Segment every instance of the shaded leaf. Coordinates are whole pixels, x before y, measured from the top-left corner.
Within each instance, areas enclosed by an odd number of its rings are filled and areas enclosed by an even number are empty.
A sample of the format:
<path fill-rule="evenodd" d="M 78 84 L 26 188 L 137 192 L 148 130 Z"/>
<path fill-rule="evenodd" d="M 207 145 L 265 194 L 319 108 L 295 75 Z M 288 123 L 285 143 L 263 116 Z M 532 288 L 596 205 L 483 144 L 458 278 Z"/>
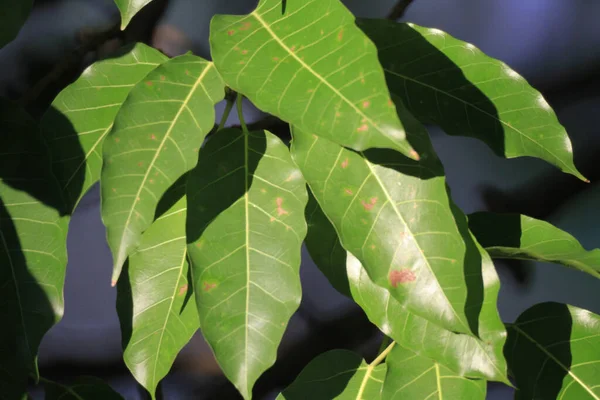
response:
<path fill-rule="evenodd" d="M 600 326 L 600 316 L 586 310 L 564 304 L 548 302 L 536 305 L 522 313 L 514 324 L 508 324 L 508 336 L 505 352 L 511 374 L 515 379 L 517 390 L 515 399 L 600 399 Z"/>
<path fill-rule="evenodd" d="M 153 0 L 114 0 L 119 10 L 121 17 L 121 30 L 125 29 L 133 17 L 144 7 Z"/>
<path fill-rule="evenodd" d="M 389 400 L 412 399 L 423 399 L 454 400 L 458 399 L 481 400 L 486 399 L 486 380 L 473 380 L 459 376 L 447 368 L 429 359 L 416 354 L 399 346 L 395 346 L 386 360 L 387 368 L 383 390 L 382 398 Z"/>
<path fill-rule="evenodd" d="M 576 238 L 547 222 L 518 214 L 497 214 L 485 212 L 480 212 L 469 215 L 469 226 L 480 242 L 494 258 L 520 259 L 556 263 L 587 273 L 600 279 L 600 248 L 588 251 L 583 248 Z"/>
<path fill-rule="evenodd" d="M 100 177 L 102 162 L 102 144 L 112 127 L 115 116 L 131 90 L 140 80 L 168 58 L 156 50 L 138 42 L 132 47 L 124 48 L 120 56 L 97 62 L 87 68 L 77 80 L 62 91 L 52 103 L 52 108 L 42 117 L 41 128 L 53 160 L 53 172 L 58 180 L 70 211 L 74 209 L 79 200 Z"/>
<path fill-rule="evenodd" d="M 181 197 L 185 191 L 185 184 L 175 188 L 179 198 L 173 206 L 157 219 L 143 235 L 139 249 L 129 259 L 126 278 L 121 279 L 118 286 L 119 292 L 119 305 L 118 309 L 124 334 L 124 360 L 133 375 L 154 397 L 158 383 L 169 371 L 178 353 L 199 327 L 199 322 L 191 285 L 188 280 L 189 268 L 187 260 L 185 228 L 186 214 L 186 199 Z"/>
<path fill-rule="evenodd" d="M 461 235 L 461 231 L 466 231 L 466 218 L 452 204 L 447 192 L 443 169 L 432 148 L 422 125 L 419 130 L 411 129 L 409 139 L 423 157 L 418 163 L 392 151 L 375 149 L 359 154 L 294 127 L 292 153 L 321 208 L 335 227 L 343 247 L 357 257 L 365 267 L 372 280 L 378 285 L 387 289 L 403 306 L 433 323 L 456 332 L 477 334 L 478 317 L 483 297 L 480 253 L 468 235 Z M 401 113 L 402 121 L 410 121 L 411 115 Z"/>
<path fill-rule="evenodd" d="M 67 385 L 45 380 L 45 400 L 119 400 L 123 399 L 120 395 L 101 379 L 90 377 L 83 377 L 77 379 L 74 383 Z"/>
<path fill-rule="evenodd" d="M 457 39 L 440 30 L 382 20 L 359 20 L 359 26 L 376 44 L 390 91 L 401 97 L 408 108 L 420 121 L 436 123 L 449 134 L 474 137 L 486 142 L 496 154 L 509 158 L 527 156 L 540 158 L 585 181 L 574 165 L 571 143 L 565 130 L 542 95 L 527 83 L 525 79 L 501 61 L 489 57 L 471 44 Z"/>
<path fill-rule="evenodd" d="M 33 6 L 33 0 L 20 0 L 15 2 L 6 2 L 1 6 L 0 23 L 2 25 L 2 29 L 0 29 L 0 49 L 16 38 L 22 26 L 28 18 Z"/>
<path fill-rule="evenodd" d="M 276 400 L 303 400 L 309 398 L 313 400 L 350 399 L 358 400 L 363 399 L 376 400 L 381 398 L 381 392 L 386 371 L 386 364 L 380 364 L 372 368 L 356 353 L 346 350 L 331 350 L 316 357 L 305 367 L 292 384 L 278 396 Z"/>
<path fill-rule="evenodd" d="M 170 60 L 154 70 L 133 88 L 115 119 L 114 126 L 105 143 L 103 156 L 104 162 L 101 179 L 102 205 L 102 216 L 107 229 L 107 239 L 113 254 L 113 284 L 117 280 L 126 258 L 138 247 L 141 235 L 150 225 L 158 202 L 167 189 L 186 172 L 196 166 L 199 149 L 207 133 L 214 126 L 214 105 L 225 97 L 223 82 L 211 63 L 193 55 L 188 54 Z"/>
<path fill-rule="evenodd" d="M 56 182 L 49 172 L 50 164 L 35 123 L 24 111 L 8 103 L 0 102 L 0 203 L 0 318 L 2 325 L 0 332 L 0 393 L 10 398 L 19 398 L 24 392 L 27 375 L 38 378 L 37 363 L 37 350 L 44 334 L 61 319 L 64 309 L 63 287 L 67 260 L 66 241 L 68 217 L 63 215 L 64 208 Z"/>
<path fill-rule="evenodd" d="M 283 10 L 281 0 L 261 0 L 253 12 L 244 16 L 216 15 L 211 22 L 211 51 L 215 64 L 228 86 L 246 96 L 261 109 L 305 130 L 356 150 L 378 147 L 393 148 L 413 158 L 419 158 L 405 138 L 405 133 L 387 89 L 375 46 L 355 25 L 353 16 L 339 0 L 292 1 Z"/>
<path fill-rule="evenodd" d="M 306 233 L 304 210 L 307 200 L 305 182 L 300 172 L 292 161 L 287 147 L 277 137 L 266 131 L 255 132 L 245 135 L 233 128 L 218 132 L 201 150 L 198 165 L 192 172 L 188 181 L 188 207 L 187 238 L 194 279 L 197 304 L 203 333 L 225 374 L 245 398 L 250 398 L 252 388 L 257 378 L 274 363 L 278 346 L 289 319 L 298 307 L 301 295 L 299 272 L 301 245 Z"/>

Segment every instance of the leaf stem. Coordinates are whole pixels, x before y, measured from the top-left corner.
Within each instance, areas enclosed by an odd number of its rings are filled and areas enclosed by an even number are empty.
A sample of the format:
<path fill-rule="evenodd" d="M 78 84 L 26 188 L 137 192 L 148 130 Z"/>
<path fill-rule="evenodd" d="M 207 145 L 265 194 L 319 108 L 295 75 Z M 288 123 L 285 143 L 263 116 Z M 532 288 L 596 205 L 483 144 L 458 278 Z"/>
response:
<path fill-rule="evenodd" d="M 390 343 L 391 342 L 391 338 L 389 336 L 385 335 L 384 336 L 381 343 L 381 344 L 377 353 L 377 354 L 381 354 L 387 347 Z"/>
<path fill-rule="evenodd" d="M 246 135 L 248 132 L 248 128 L 246 124 L 243 116 L 242 103 L 243 97 L 242 95 L 238 93 L 236 101 L 237 105 L 238 118 L 239 118 L 242 129 L 242 130 Z"/>
<path fill-rule="evenodd" d="M 234 104 L 235 100 L 232 98 L 227 98 L 227 103 L 223 114 L 217 129 L 217 131 L 219 131 L 223 129 L 227 121 Z"/>
<path fill-rule="evenodd" d="M 393 341 L 372 361 L 368 366 L 362 381 L 357 395 L 357 399 L 362 399 L 363 394 L 365 390 L 367 383 L 375 367 L 376 367 L 384 360 L 394 347 L 397 342 Z M 386 340 L 387 336 L 383 339 Z"/>
<path fill-rule="evenodd" d="M 406 10 L 411 4 L 414 0 L 399 0 L 392 10 L 390 12 L 386 18 L 395 21 L 401 18 L 404 14 Z"/>

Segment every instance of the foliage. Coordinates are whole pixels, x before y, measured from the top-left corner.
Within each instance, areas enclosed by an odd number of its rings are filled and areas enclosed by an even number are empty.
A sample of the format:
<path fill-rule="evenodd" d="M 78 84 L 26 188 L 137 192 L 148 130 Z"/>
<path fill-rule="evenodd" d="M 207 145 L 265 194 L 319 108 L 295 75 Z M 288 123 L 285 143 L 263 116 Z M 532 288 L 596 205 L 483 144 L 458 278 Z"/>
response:
<path fill-rule="evenodd" d="M 512 324 L 502 323 L 496 306 L 500 284 L 492 258 L 514 258 L 557 263 L 600 277 L 600 250 L 586 251 L 572 236 L 545 222 L 520 215 L 464 214 L 453 202 L 444 171 L 423 123 L 435 123 L 449 134 L 479 138 L 501 157 L 537 157 L 584 181 L 574 164 L 570 139 L 545 99 L 510 67 L 440 30 L 383 20 L 358 20 L 337 0 L 262 0 L 250 15 L 215 15 L 211 25 L 211 62 L 191 54 L 170 59 L 144 44 L 135 43 L 85 69 L 77 80 L 62 90 L 38 123 L 13 102 L 0 102 L 0 318 L 0 398 L 19 399 L 25 395 L 28 379 L 45 382 L 47 398 L 106 399 L 120 397 L 98 379 L 83 378 L 70 387 L 38 376 L 37 350 L 43 335 L 62 317 L 67 224 L 81 197 L 100 181 L 102 215 L 114 260 L 112 286 L 117 285 L 125 364 L 154 399 L 158 386 L 189 339 L 200 328 L 223 371 L 245 399 L 251 398 L 255 381 L 276 362 L 279 343 L 302 298 L 299 274 L 302 242 L 335 289 L 354 300 L 385 336 L 379 354 L 370 362 L 354 352 L 338 349 L 318 355 L 280 395 L 278 399 L 485 399 L 487 380 L 517 386 L 517 398 L 600 399 L 600 316 L 569 305 L 545 302 L 526 311 Z M 289 125 L 292 141 L 245 125 L 241 97 Z M 148 1 L 115 0 L 122 16 L 122 29 Z M 241 128 L 223 128 L 236 101 Z M 228 101 L 222 121 L 215 127 L 215 103 Z"/>

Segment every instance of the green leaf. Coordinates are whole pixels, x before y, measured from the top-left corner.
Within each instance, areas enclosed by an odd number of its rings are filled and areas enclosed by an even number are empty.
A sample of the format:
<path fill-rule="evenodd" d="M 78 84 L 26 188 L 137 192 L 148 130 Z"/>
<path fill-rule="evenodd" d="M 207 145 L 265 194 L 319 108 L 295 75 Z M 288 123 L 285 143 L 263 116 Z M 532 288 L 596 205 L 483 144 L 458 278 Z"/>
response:
<path fill-rule="evenodd" d="M 216 15 L 211 22 L 211 51 L 215 64 L 228 86 L 246 96 L 261 109 L 310 132 L 356 150 L 378 147 L 393 148 L 412 158 L 419 158 L 405 138 L 405 133 L 390 97 L 375 46 L 355 25 L 353 16 L 339 0 L 292 1 L 284 7 L 281 0 L 261 0 L 253 12 L 244 16 Z"/>
<path fill-rule="evenodd" d="M 371 368 L 357 353 L 346 350 L 332 350 L 318 356 L 305 367 L 292 384 L 278 396 L 276 400 L 302 400 L 306 399 L 319 400 L 337 399 L 342 400 L 355 400 L 366 399 L 373 400 L 382 399 L 381 392 L 386 371 L 386 364 L 380 364 Z"/>
<path fill-rule="evenodd" d="M 158 202 L 167 189 L 179 178 L 196 165 L 199 149 L 207 133 L 214 125 L 214 104 L 224 99 L 224 85 L 213 64 L 191 54 L 187 54 L 170 60 L 154 70 L 133 88 L 118 114 L 111 132 L 105 141 L 101 181 L 102 201 L 102 216 L 107 229 L 107 239 L 113 254 L 113 286 L 118 278 L 126 258 L 138 247 L 141 235 L 150 225 Z"/>
<path fill-rule="evenodd" d="M 49 172 L 50 164 L 35 123 L 22 109 L 3 101 L 0 106 L 0 200 L 0 318 L 2 325 L 0 332 L 0 394 L 16 399 L 23 393 L 28 374 L 38 379 L 37 360 L 37 350 L 44 334 L 62 318 L 64 308 L 63 289 L 67 259 L 66 248 L 66 237 L 69 217 L 64 215 L 64 206 L 55 180 Z"/>
<path fill-rule="evenodd" d="M 196 298 L 203 334 L 212 349 L 224 373 L 245 398 L 250 398 L 253 385 L 259 376 L 274 363 L 278 346 L 289 319 L 299 305 L 301 294 L 299 275 L 302 242 L 306 233 L 304 214 L 307 199 L 305 183 L 300 172 L 292 161 L 287 148 L 277 137 L 267 131 L 258 131 L 245 135 L 233 128 L 218 132 L 201 150 L 198 166 L 192 171 L 188 181 L 188 207 L 187 238 L 195 285 Z"/>
<path fill-rule="evenodd" d="M 414 399 L 423 399 L 453 400 L 457 399 L 482 400 L 486 399 L 486 380 L 473 380 L 459 376 L 447 368 L 428 359 L 420 356 L 399 346 L 395 346 L 386 360 L 387 368 L 382 397 L 387 400 Z"/>
<path fill-rule="evenodd" d="M 92 377 L 81 377 L 71 384 L 66 385 L 55 382 L 44 380 L 45 392 L 45 400 L 122 400 L 123 398 L 107 384 L 103 380 Z"/>
<path fill-rule="evenodd" d="M 121 30 L 124 30 L 130 22 L 133 17 L 144 7 L 153 0 L 114 0 L 119 10 L 121 17 Z"/>
<path fill-rule="evenodd" d="M 119 282 L 119 305 L 118 309 L 124 335 L 124 360 L 137 381 L 141 383 L 154 398 L 158 383 L 169 371 L 177 355 L 199 327 L 199 322 L 195 302 L 188 278 L 190 272 L 187 260 L 185 228 L 186 214 L 185 181 L 173 189 L 175 204 L 156 220 L 143 235 L 139 250 L 130 256 L 126 275 Z"/>
<path fill-rule="evenodd" d="M 139 43 L 123 49 L 120 56 L 97 62 L 87 68 L 77 80 L 62 91 L 52 103 L 52 108 L 47 111 L 42 119 L 41 128 L 53 160 L 53 172 L 58 180 L 69 209 L 73 210 L 78 202 L 88 189 L 99 180 L 102 164 L 102 144 L 112 127 L 115 116 L 131 90 L 140 80 L 161 63 L 167 60 L 166 56 L 148 46 Z"/>
<path fill-rule="evenodd" d="M 379 51 L 379 57 L 385 71 L 390 92 L 402 97 L 405 104 L 414 115 L 423 122 L 431 122 L 437 124 L 449 134 L 474 137 L 486 142 L 497 155 L 509 158 L 528 156 L 540 158 L 581 179 L 586 180 L 577 170 L 573 163 L 572 147 L 567 133 L 542 95 L 528 84 L 519 74 L 500 61 L 489 57 L 471 44 L 457 39 L 440 30 L 382 20 L 359 20 L 359 26 L 375 43 Z"/>
<path fill-rule="evenodd" d="M 443 168 L 434 153 L 424 128 L 420 125 L 420 130 L 411 129 L 409 139 L 423 157 L 419 163 L 392 151 L 377 149 L 361 154 L 353 152 L 325 139 L 304 132 L 294 126 L 292 153 L 320 206 L 335 227 L 343 247 L 357 257 L 365 267 L 372 280 L 378 285 L 387 289 L 404 307 L 435 324 L 456 332 L 477 334 L 478 317 L 483 296 L 483 284 L 481 274 L 481 257 L 474 243 L 462 231 L 466 231 L 466 219 L 451 202 L 447 190 Z M 402 120 L 416 126 L 410 114 L 401 114 Z"/>
<path fill-rule="evenodd" d="M 22 26 L 27 19 L 33 7 L 33 0 L 20 0 L 16 2 L 5 2 L 1 8 L 1 14 L 0 23 L 3 27 L 0 31 L 0 49 L 16 38 Z"/>
<path fill-rule="evenodd" d="M 520 259 L 556 263 L 581 271 L 600 278 L 600 249 L 586 251 L 574 237 L 547 222 L 518 214 L 499 214 L 480 212 L 469 215 L 469 226 L 480 242 L 494 258 Z"/>
<path fill-rule="evenodd" d="M 589 311 L 568 305 L 550 302 L 536 305 L 522 313 L 514 324 L 508 324 L 508 337 L 505 352 L 511 373 L 518 389 L 514 399 L 560 399 L 564 400 L 579 399 L 600 399 L 600 348 L 598 340 L 600 336 L 600 316 Z"/>

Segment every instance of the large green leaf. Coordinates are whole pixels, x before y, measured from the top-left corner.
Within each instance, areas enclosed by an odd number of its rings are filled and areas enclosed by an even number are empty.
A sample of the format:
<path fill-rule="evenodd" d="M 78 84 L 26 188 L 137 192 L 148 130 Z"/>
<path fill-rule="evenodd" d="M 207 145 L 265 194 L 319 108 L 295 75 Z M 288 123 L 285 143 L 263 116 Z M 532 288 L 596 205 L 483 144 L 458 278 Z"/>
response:
<path fill-rule="evenodd" d="M 278 396 L 276 400 L 303 400 L 307 399 L 318 400 L 329 400 L 333 399 L 346 400 L 358 400 L 365 399 L 374 400 L 381 399 L 381 392 L 386 372 L 386 364 L 381 364 L 371 367 L 356 353 L 346 350 L 332 350 L 318 356 L 307 365 L 298 376 L 295 381 Z"/>
<path fill-rule="evenodd" d="M 64 308 L 63 293 L 65 270 L 67 261 L 66 240 L 68 217 L 64 215 L 64 205 L 60 197 L 57 183 L 50 173 L 50 163 L 34 122 L 23 110 L 2 101 L 0 107 L 0 317 L 2 327 L 0 331 L 0 393 L 10 398 L 18 398 L 23 392 L 28 374 L 37 379 L 37 351 L 43 335 L 62 317 Z"/>
<path fill-rule="evenodd" d="M 187 260 L 185 228 L 186 212 L 185 185 L 185 180 L 183 185 L 179 184 L 172 191 L 179 200 L 161 216 L 155 220 L 151 227 L 143 234 L 139 250 L 130 257 L 127 269 L 127 279 L 121 279 L 118 286 L 119 292 L 118 309 L 124 335 L 124 360 L 134 376 L 150 393 L 153 398 L 159 381 L 168 373 L 178 353 L 199 327 L 199 322 L 195 302 L 188 278 L 190 272 Z"/>
<path fill-rule="evenodd" d="M 16 2 L 4 2 L 0 8 L 1 11 L 0 16 L 0 23 L 2 27 L 0 30 L 0 48 L 4 47 L 8 43 L 15 39 L 21 28 L 21 27 L 28 17 L 33 5 L 33 0 L 20 0 Z"/>
<path fill-rule="evenodd" d="M 127 26 L 133 17 L 144 7 L 153 0 L 114 0 L 119 10 L 121 17 L 121 29 L 124 30 Z"/>
<path fill-rule="evenodd" d="M 486 380 L 472 380 L 458 375 L 447 368 L 429 359 L 416 354 L 399 346 L 395 346 L 386 360 L 387 372 L 383 386 L 382 398 L 389 400 L 401 400 L 405 399 L 424 400 L 430 399 L 445 400 L 484 400 L 486 396 Z"/>
<path fill-rule="evenodd" d="M 419 158 L 405 138 L 405 133 L 385 83 L 384 74 L 378 61 L 376 47 L 355 25 L 353 16 L 339 0 L 289 1 L 286 6 L 279 0 L 261 0 L 253 12 L 244 16 L 216 15 L 211 22 L 211 51 L 215 64 L 228 86 L 245 95 L 262 110 L 277 116 L 305 130 L 356 150 L 378 147 L 393 148 L 413 158 Z"/>
<path fill-rule="evenodd" d="M 479 241 L 493 257 L 498 258 L 520 259 L 556 263 L 591 274 L 600 279 L 600 248 L 589 251 L 585 250 L 573 236 L 547 222 L 518 214 L 497 214 L 485 212 L 480 212 L 469 215 L 469 226 Z"/>
<path fill-rule="evenodd" d="M 466 218 L 451 202 L 447 190 L 443 169 L 432 149 L 425 130 L 421 125 L 419 130 L 411 128 L 409 139 L 423 157 L 418 163 L 392 151 L 379 149 L 359 154 L 294 127 L 292 153 L 319 204 L 335 227 L 343 247 L 357 257 L 365 267 L 372 280 L 378 285 L 387 289 L 404 307 L 438 325 L 456 332 L 477 334 L 479 313 L 483 296 L 480 253 L 467 233 Z M 402 120 L 418 128 L 409 114 L 401 114 Z"/>
<path fill-rule="evenodd" d="M 234 129 L 219 131 L 201 150 L 198 164 L 188 179 L 188 205 L 187 240 L 195 283 L 197 304 L 203 333 L 225 374 L 235 385 L 245 398 L 249 398 L 255 380 L 275 362 L 277 348 L 289 319 L 299 305 L 301 294 L 299 275 L 301 245 L 306 233 L 304 214 L 307 199 L 305 183 L 300 172 L 292 161 L 287 148 L 277 137 L 266 131 L 255 132 L 245 135 Z"/>
<path fill-rule="evenodd" d="M 563 400 L 582 399 L 600 400 L 600 316 L 589 311 L 568 305 L 550 302 L 536 305 L 522 313 L 514 324 L 508 324 L 508 338 L 505 351 L 511 373 L 517 386 L 516 399 L 559 399 Z"/>
<path fill-rule="evenodd" d="M 94 377 L 84 377 L 76 379 L 76 381 L 68 385 L 45 380 L 45 400 L 122 400 L 122 397 L 102 380 Z"/>
<path fill-rule="evenodd" d="M 102 146 L 104 138 L 112 128 L 113 121 L 119 109 L 134 85 L 167 58 L 159 52 L 143 44 L 138 43 L 132 47 L 125 48 L 120 56 L 98 62 L 87 68 L 77 80 L 62 91 L 53 102 L 51 107 L 42 118 L 41 127 L 53 160 L 53 172 L 58 179 L 69 208 L 73 209 L 84 194 L 99 179 L 102 165 Z"/>
<path fill-rule="evenodd" d="M 107 229 L 107 237 L 114 259 L 113 285 L 117 280 L 126 258 L 138 247 L 141 235 L 150 225 L 158 202 L 167 189 L 186 172 L 196 166 L 199 149 L 207 133 L 214 125 L 214 105 L 224 98 L 224 85 L 213 64 L 191 54 L 187 54 L 170 60 L 154 70 L 133 88 L 115 119 L 114 126 L 104 145 L 104 163 L 101 179 L 102 201 L 102 216 Z"/>
<path fill-rule="evenodd" d="M 387 82 L 391 92 L 402 97 L 403 101 L 412 113 L 423 122 L 433 122 L 442 127 L 448 134 L 474 137 L 482 140 L 489 145 L 496 154 L 509 158 L 524 156 L 538 157 L 585 181 L 574 165 L 571 143 L 565 130 L 542 95 L 528 84 L 521 76 L 502 62 L 487 56 L 472 44 L 461 41 L 444 32 L 415 25 L 382 20 L 360 20 L 359 25 L 379 49 L 379 57 L 386 73 Z"/>

